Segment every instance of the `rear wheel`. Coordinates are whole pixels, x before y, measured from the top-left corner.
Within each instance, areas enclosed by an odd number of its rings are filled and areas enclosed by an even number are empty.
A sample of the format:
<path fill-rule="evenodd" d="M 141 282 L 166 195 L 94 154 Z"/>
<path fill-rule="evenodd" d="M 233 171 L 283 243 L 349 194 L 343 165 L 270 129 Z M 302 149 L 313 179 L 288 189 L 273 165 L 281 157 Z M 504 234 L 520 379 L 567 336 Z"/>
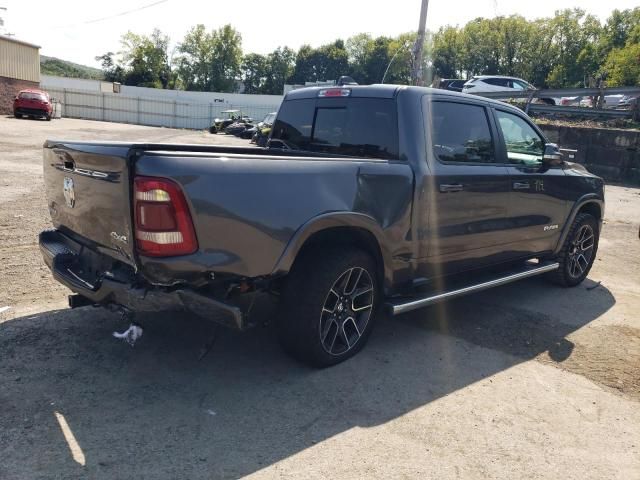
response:
<path fill-rule="evenodd" d="M 349 246 L 316 251 L 296 262 L 283 291 L 282 312 L 278 321 L 278 335 L 284 349 L 296 358 L 317 367 L 325 367 L 339 363 L 356 354 L 365 344 L 372 330 L 379 298 L 375 264 L 371 257 L 364 251 Z"/>
<path fill-rule="evenodd" d="M 567 287 L 572 287 L 581 283 L 587 276 L 595 260 L 598 246 L 599 236 L 599 224 L 595 217 L 586 213 L 582 213 L 577 215 L 573 223 L 560 253 L 557 258 L 560 267 L 550 274 L 550 278 L 557 284 Z"/>
<path fill-rule="evenodd" d="M 14 113 L 15 118 L 20 119 L 24 116 L 23 115 L 18 113 Z"/>

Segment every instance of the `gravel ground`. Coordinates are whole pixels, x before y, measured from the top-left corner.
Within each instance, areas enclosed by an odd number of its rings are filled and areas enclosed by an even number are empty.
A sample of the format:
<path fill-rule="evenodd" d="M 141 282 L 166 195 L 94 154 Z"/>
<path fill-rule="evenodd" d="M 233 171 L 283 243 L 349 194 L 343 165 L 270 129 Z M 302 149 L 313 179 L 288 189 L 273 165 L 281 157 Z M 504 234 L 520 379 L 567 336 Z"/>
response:
<path fill-rule="evenodd" d="M 200 362 L 197 354 L 212 331 L 206 321 L 162 313 L 148 320 L 144 337 L 134 349 L 110 337 L 111 332 L 124 326 L 116 315 L 94 308 L 66 309 L 66 289 L 58 285 L 44 266 L 36 245 L 37 232 L 50 225 L 42 186 L 41 145 L 46 138 L 247 144 L 234 138 L 195 132 L 68 119 L 44 122 L 0 118 L 0 307 L 11 306 L 0 317 L 0 479 L 79 478 L 386 478 L 489 478 L 640 479 L 640 239 L 640 190 L 608 185 L 606 220 L 597 261 L 587 281 L 575 289 L 563 290 L 537 277 L 392 319 L 382 318 L 366 349 L 350 361 L 325 371 L 310 370 L 292 361 L 280 351 L 269 327 L 241 335 L 225 331 L 211 353 Z"/>

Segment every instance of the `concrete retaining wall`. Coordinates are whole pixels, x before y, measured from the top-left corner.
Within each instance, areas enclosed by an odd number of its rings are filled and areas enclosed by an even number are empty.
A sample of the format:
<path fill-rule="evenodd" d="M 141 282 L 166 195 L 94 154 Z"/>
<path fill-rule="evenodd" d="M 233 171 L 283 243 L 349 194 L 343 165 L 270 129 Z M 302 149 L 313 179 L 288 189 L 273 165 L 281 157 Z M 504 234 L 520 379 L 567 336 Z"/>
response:
<path fill-rule="evenodd" d="M 593 128 L 546 125 L 540 125 L 540 127 L 550 141 L 564 148 L 577 149 L 577 153 L 575 161 L 585 165 L 589 171 L 609 181 L 627 183 L 640 185 L 640 131 L 636 131 L 617 129 Z"/>

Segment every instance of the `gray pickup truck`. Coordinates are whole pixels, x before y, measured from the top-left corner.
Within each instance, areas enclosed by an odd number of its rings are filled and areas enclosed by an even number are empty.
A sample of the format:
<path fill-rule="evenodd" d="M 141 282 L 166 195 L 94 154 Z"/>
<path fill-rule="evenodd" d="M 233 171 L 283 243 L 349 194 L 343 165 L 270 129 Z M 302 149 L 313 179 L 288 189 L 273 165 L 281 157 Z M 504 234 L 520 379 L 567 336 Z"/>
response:
<path fill-rule="evenodd" d="M 561 286 L 575 286 L 586 277 L 595 259 L 604 206 L 604 182 L 579 165 L 568 163 L 524 113 L 506 104 L 464 94 L 416 87 L 377 85 L 334 88 L 307 88 L 290 92 L 282 102 L 267 148 L 128 143 L 91 143 L 49 140 L 44 147 L 44 176 L 49 209 L 55 229 L 40 233 L 41 251 L 55 278 L 73 291 L 70 306 L 101 305 L 130 314 L 172 309 L 191 312 L 220 324 L 242 330 L 272 319 L 287 352 L 315 366 L 328 366 L 344 360 L 363 348 L 380 307 L 395 315 L 467 293 L 544 273 Z"/>

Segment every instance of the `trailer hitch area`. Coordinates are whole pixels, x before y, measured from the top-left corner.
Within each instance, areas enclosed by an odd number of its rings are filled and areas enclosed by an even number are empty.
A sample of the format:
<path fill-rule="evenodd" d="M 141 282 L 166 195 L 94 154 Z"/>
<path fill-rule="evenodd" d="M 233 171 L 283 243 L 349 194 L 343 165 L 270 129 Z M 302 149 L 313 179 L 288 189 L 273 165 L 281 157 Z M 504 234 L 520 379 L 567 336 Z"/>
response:
<path fill-rule="evenodd" d="M 127 309 L 120 307 L 121 319 L 126 322 L 129 322 L 129 327 L 121 333 L 114 331 L 112 334 L 113 337 L 124 341 L 134 348 L 136 341 L 141 338 L 143 333 L 143 327 L 135 321 L 135 317 L 133 312 Z"/>

